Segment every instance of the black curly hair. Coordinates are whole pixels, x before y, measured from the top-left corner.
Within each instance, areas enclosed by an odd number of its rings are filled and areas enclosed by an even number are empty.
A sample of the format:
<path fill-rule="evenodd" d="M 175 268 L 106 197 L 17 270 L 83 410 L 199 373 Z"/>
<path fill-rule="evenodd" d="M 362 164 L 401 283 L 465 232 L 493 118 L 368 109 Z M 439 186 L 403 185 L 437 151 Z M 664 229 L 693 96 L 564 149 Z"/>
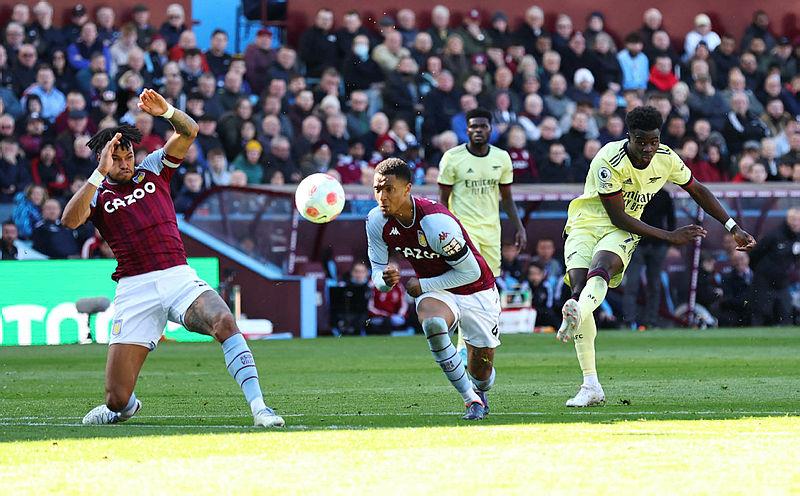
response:
<path fill-rule="evenodd" d="M 401 159 L 397 158 L 387 158 L 378 164 L 375 169 L 375 174 L 388 175 L 392 175 L 409 183 L 411 182 L 412 178 L 411 170 L 407 163 Z"/>
<path fill-rule="evenodd" d="M 140 143 L 142 138 L 142 133 L 137 127 L 125 124 L 124 125 L 104 129 L 98 132 L 87 142 L 87 146 L 98 156 L 102 151 L 106 144 L 118 133 L 122 135 L 120 140 L 118 146 L 126 149 L 131 145 Z"/>
<path fill-rule="evenodd" d="M 629 112 L 626 116 L 625 120 L 629 132 L 636 130 L 647 131 L 660 130 L 663 124 L 663 120 L 659 111 L 654 106 L 640 106 Z"/>

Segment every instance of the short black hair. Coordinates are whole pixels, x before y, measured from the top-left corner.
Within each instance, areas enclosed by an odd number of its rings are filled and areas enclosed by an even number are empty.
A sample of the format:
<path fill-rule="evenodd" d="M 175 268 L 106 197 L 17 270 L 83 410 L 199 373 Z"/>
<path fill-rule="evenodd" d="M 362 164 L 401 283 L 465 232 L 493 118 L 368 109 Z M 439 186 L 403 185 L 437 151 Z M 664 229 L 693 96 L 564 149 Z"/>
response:
<path fill-rule="evenodd" d="M 663 120 L 659 111 L 654 106 L 645 105 L 636 108 L 628 113 L 625 120 L 627 127 L 629 131 L 639 130 L 646 131 L 660 130 L 663 124 Z"/>
<path fill-rule="evenodd" d="M 120 126 L 107 128 L 102 130 L 97 133 L 87 142 L 87 146 L 97 155 L 101 153 L 106 144 L 118 133 L 122 135 L 118 146 L 125 148 L 134 144 L 140 143 L 142 136 L 141 132 L 137 127 L 125 124 Z"/>
<path fill-rule="evenodd" d="M 406 162 L 399 158 L 387 158 L 378 164 L 375 169 L 375 174 L 388 175 L 392 175 L 409 183 L 412 181 L 411 169 Z"/>
<path fill-rule="evenodd" d="M 218 34 L 223 34 L 227 37 L 228 37 L 228 33 L 224 30 L 220 28 L 216 28 L 212 33 L 212 37 L 217 35 Z"/>
<path fill-rule="evenodd" d="M 632 43 L 643 43 L 644 41 L 642 38 L 641 34 L 637 32 L 632 32 L 625 37 L 624 42 L 625 44 Z"/>
<path fill-rule="evenodd" d="M 476 108 L 466 113 L 466 122 L 469 123 L 470 119 L 475 118 L 484 118 L 488 119 L 490 124 L 492 120 L 492 114 L 487 110 L 483 108 Z"/>

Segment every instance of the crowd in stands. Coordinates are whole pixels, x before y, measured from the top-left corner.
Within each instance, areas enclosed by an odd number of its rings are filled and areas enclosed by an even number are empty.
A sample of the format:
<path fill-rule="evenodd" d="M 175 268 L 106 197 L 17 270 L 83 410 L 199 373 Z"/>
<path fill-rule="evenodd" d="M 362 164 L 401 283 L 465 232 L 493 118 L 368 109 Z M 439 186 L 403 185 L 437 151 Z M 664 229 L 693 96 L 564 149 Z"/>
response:
<path fill-rule="evenodd" d="M 401 9 L 370 27 L 355 9 L 335 20 L 332 10 L 320 9 L 295 46 L 278 44 L 271 29 L 262 29 L 242 53 L 230 53 L 228 32 L 214 30 L 208 50 L 200 50 L 189 20 L 178 3 L 166 7 L 167 20 L 160 26 L 151 25 L 149 7 L 137 4 L 122 18 L 109 6 L 91 12 L 79 3 L 70 9 L 65 26 L 54 26 L 54 18 L 62 16 L 47 1 L 14 4 L 9 21 L 0 27 L 0 206 L 14 204 L 12 219 L 18 238 L 31 241 L 35 250 L 56 258 L 109 255 L 92 227 L 72 232 L 59 225 L 57 213 L 96 167 L 85 141 L 97 130 L 124 123 L 138 126 L 145 137 L 136 149 L 137 159 L 165 144 L 172 126 L 139 111 L 135 104 L 142 88 L 152 87 L 199 122 L 199 136 L 172 182 L 177 212 L 185 212 L 204 190 L 219 185 L 295 183 L 313 172 L 330 172 L 346 184 L 371 182 L 371 169 L 383 158 L 400 155 L 414 168 L 416 184 L 435 183 L 442 152 L 466 140 L 465 112 L 480 106 L 492 111 L 494 130 L 490 140 L 511 153 L 517 183 L 583 182 L 592 157 L 603 144 L 625 137 L 624 113 L 644 103 L 656 106 L 665 118 L 662 141 L 676 150 L 700 180 L 741 182 L 800 181 L 800 42 L 776 34 L 766 13 L 757 10 L 744 33 L 717 33 L 707 14 L 697 14 L 693 26 L 667 31 L 659 9 L 646 9 L 640 29 L 612 35 L 605 30 L 605 13 L 592 11 L 585 19 L 546 14 L 537 5 L 515 12 L 464 11 L 461 23 L 452 22 L 450 9 L 440 5 L 432 8 L 430 25 L 421 25 L 414 10 Z"/>

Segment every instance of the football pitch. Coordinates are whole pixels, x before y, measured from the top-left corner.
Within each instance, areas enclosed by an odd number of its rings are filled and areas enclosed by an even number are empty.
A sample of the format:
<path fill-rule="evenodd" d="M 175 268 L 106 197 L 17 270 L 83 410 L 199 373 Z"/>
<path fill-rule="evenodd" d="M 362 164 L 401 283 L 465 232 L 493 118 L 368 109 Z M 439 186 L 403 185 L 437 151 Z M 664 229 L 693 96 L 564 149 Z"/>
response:
<path fill-rule="evenodd" d="M 287 421 L 287 429 L 272 431 L 256 430 L 241 392 L 226 371 L 218 345 L 164 343 L 148 358 L 136 389 L 144 409 L 128 423 L 113 426 L 81 427 L 80 418 L 102 400 L 105 345 L 16 348 L 0 348 L 0 494 L 86 494 L 100 490 L 138 494 L 555 494 L 799 494 L 800 485 L 800 328 L 700 331 L 600 332 L 597 342 L 599 375 L 607 396 L 607 406 L 581 410 L 567 409 L 563 403 L 576 392 L 581 378 L 572 346 L 558 343 L 552 335 L 506 336 L 495 360 L 499 378 L 490 395 L 491 414 L 479 423 L 462 422 L 463 404 L 434 362 L 423 337 L 389 338 L 382 337 L 251 342 L 267 400 Z"/>

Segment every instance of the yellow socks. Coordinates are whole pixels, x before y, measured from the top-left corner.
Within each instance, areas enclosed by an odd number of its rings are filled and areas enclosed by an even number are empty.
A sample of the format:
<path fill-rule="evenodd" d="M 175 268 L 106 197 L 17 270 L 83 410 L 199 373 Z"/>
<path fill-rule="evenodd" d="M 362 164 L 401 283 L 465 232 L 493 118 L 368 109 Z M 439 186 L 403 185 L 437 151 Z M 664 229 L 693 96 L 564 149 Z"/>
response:
<path fill-rule="evenodd" d="M 594 269 L 587 274 L 587 282 L 580 294 L 578 301 L 582 321 L 593 320 L 593 311 L 598 308 L 604 300 L 607 294 L 609 277 L 608 273 L 602 269 Z"/>
<path fill-rule="evenodd" d="M 578 360 L 582 370 L 585 384 L 594 383 L 597 381 L 596 365 L 595 360 L 595 348 L 594 344 L 597 333 L 594 317 L 590 314 L 588 318 L 584 319 L 573 337 Z"/>

